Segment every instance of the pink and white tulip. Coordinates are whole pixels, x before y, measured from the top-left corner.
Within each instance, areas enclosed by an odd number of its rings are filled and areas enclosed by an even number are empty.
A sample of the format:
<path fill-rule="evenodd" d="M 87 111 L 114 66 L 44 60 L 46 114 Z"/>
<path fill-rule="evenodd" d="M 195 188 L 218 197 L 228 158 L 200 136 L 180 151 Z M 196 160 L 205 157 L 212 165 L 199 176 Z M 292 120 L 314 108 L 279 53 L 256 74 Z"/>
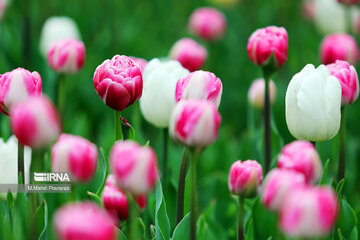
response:
<path fill-rule="evenodd" d="M 305 176 L 305 180 L 308 184 L 312 183 L 316 183 L 320 178 L 322 174 L 322 163 L 320 157 L 315 148 L 310 142 L 302 140 L 296 140 L 284 146 L 278 158 L 278 168 L 283 169 L 293 170 L 303 174 Z"/>
<path fill-rule="evenodd" d="M 256 108 L 261 109 L 264 107 L 265 84 L 265 82 L 263 78 L 259 78 L 254 80 L 251 85 L 248 92 L 248 100 L 250 104 Z M 276 86 L 275 84 L 271 79 L 269 83 L 270 104 L 271 104 L 275 101 L 276 95 Z"/>
<path fill-rule="evenodd" d="M 255 197 L 260 191 L 261 183 L 263 178 L 261 165 L 255 160 L 247 160 L 242 162 L 239 160 L 232 164 L 229 174 L 228 185 L 231 193 L 242 196 L 248 198 Z"/>
<path fill-rule="evenodd" d="M 223 36 L 226 30 L 226 19 L 223 13 L 216 9 L 211 7 L 203 7 L 195 10 L 190 17 L 189 24 L 189 29 L 195 34 L 199 37 L 208 40 L 214 40 L 219 38 Z"/>
<path fill-rule="evenodd" d="M 248 41 L 247 50 L 250 60 L 255 64 L 261 66 L 265 66 L 275 64 L 275 66 L 270 66 L 273 67 L 280 68 L 284 64 L 287 59 L 288 51 L 288 36 L 287 31 L 282 27 L 271 26 L 256 30 L 250 37 Z M 273 59 L 275 61 L 272 63 Z"/>
<path fill-rule="evenodd" d="M 75 39 L 66 39 L 64 40 L 60 40 L 56 42 L 51 46 L 47 56 L 48 62 L 51 68 L 55 71 L 61 73 L 75 73 L 79 71 L 83 66 L 85 59 L 85 48 L 84 43 Z"/>
<path fill-rule="evenodd" d="M 352 103 L 358 98 L 359 94 L 359 85 L 358 76 L 355 68 L 347 62 L 346 61 L 336 60 L 336 62 L 332 64 L 330 64 L 326 66 L 330 72 L 331 75 L 336 77 L 339 81 L 341 85 L 342 93 L 342 105 L 347 105 Z"/>
<path fill-rule="evenodd" d="M 355 39 L 351 36 L 347 34 L 343 33 L 339 33 L 335 34 L 326 35 L 321 44 L 320 49 L 321 60 L 323 64 L 329 64 L 333 63 L 337 60 L 343 60 L 348 62 L 352 65 L 356 65 L 359 59 L 359 50 Z"/>
<path fill-rule="evenodd" d="M 94 203 L 88 202 L 82 202 L 78 203 L 70 203 L 66 205 L 61 208 L 55 213 L 54 220 L 54 224 L 56 233 L 59 240 L 96 240 L 100 239 L 105 240 L 113 240 L 117 239 L 116 229 L 113 221 L 111 217 L 103 210 Z"/>
<path fill-rule="evenodd" d="M 155 153 L 152 148 L 148 147 L 142 147 L 137 143 L 133 141 L 128 140 L 126 141 L 120 141 L 116 142 L 111 151 L 110 158 L 112 170 L 116 177 L 117 183 L 120 188 L 125 191 L 128 191 L 135 195 L 145 194 L 153 189 L 157 179 L 158 179 L 157 158 Z"/>
<path fill-rule="evenodd" d="M 96 68 L 93 79 L 95 90 L 106 105 L 117 111 L 121 111 L 128 107 L 141 97 L 143 86 L 142 74 L 138 65 L 129 57 L 122 55 L 116 55 L 110 60 L 106 60 Z"/>
<path fill-rule="evenodd" d="M 218 109 L 220 102 L 223 88 L 221 80 L 214 75 L 213 73 L 200 70 L 189 74 L 187 77 L 179 79 L 176 85 L 175 96 L 177 103 L 181 100 L 193 99 L 206 100 L 214 104 Z"/>
<path fill-rule="evenodd" d="M 274 211 L 278 211 L 282 205 L 284 199 L 288 193 L 290 191 L 295 188 L 301 187 L 305 186 L 305 178 L 303 174 L 294 171 L 283 169 L 275 169 L 270 171 L 266 177 L 264 183 L 261 196 L 261 200 L 264 205 L 268 208 Z"/>
<path fill-rule="evenodd" d="M 216 108 L 212 103 L 206 101 L 190 99 L 192 100 L 188 100 L 180 101 L 174 108 L 170 118 L 170 124 L 169 128 L 170 134 L 174 140 L 176 140 L 185 145 L 191 147 L 205 147 L 211 144 L 217 139 L 219 127 L 221 121 L 221 117 Z"/>
<path fill-rule="evenodd" d="M 69 172 L 73 178 L 77 181 L 82 182 L 86 182 L 90 180 L 93 176 L 95 172 L 98 158 L 98 151 L 96 145 L 85 139 L 79 136 L 72 135 L 68 134 L 61 134 L 57 142 L 53 146 L 51 152 L 51 168 L 53 172 Z"/>
<path fill-rule="evenodd" d="M 10 114 L 11 127 L 13 132 L 21 143 L 24 145 L 30 146 L 32 148 L 39 148 L 44 147 L 49 144 L 56 139 L 59 135 L 61 131 L 61 124 L 57 113 L 55 108 L 52 103 L 47 97 L 43 96 L 33 96 L 26 101 L 19 103 L 12 107 Z"/>
<path fill-rule="evenodd" d="M 207 58 L 207 50 L 202 46 L 192 39 L 188 38 L 185 38 L 178 40 L 173 46 L 170 52 L 170 58 L 174 60 L 176 60 L 180 62 L 184 68 L 188 69 L 190 72 L 198 70 L 202 67 Z"/>
<path fill-rule="evenodd" d="M 42 87 L 42 81 L 40 76 L 37 71 L 31 72 L 22 68 L 18 68 L 0 75 L 0 111 L 5 114 L 8 114 L 12 105 L 21 102 L 25 100 L 30 96 L 36 96 L 41 95 Z"/>
<path fill-rule="evenodd" d="M 137 64 L 138 64 L 139 67 L 142 73 L 144 73 L 145 68 L 148 62 L 148 61 L 142 58 L 134 57 L 129 57 Z"/>
<path fill-rule="evenodd" d="M 337 217 L 338 207 L 337 198 L 333 190 L 329 187 L 309 187 L 299 188 L 290 191 L 284 201 L 280 213 L 280 227 L 288 236 L 310 238 L 320 237 L 328 234 L 334 225 Z"/>

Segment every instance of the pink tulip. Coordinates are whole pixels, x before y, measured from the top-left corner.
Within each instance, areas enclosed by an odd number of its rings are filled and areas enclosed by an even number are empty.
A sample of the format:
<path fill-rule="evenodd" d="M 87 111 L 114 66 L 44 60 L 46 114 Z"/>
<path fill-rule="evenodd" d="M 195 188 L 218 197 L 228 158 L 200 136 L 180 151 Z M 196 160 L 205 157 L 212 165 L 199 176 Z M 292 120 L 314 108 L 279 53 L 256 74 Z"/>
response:
<path fill-rule="evenodd" d="M 356 65 L 359 59 L 359 50 L 355 39 L 351 36 L 347 34 L 343 33 L 339 33 L 335 34 L 326 35 L 321 44 L 320 50 L 321 60 L 323 64 L 328 64 L 333 63 L 337 60 L 343 60 L 348 62 L 353 65 Z"/>
<path fill-rule="evenodd" d="M 280 155 L 278 159 L 278 167 L 282 169 L 287 169 L 296 171 L 302 173 L 305 177 L 306 183 L 316 183 L 320 178 L 322 174 L 322 163 L 320 158 L 314 146 L 309 142 L 302 140 L 296 140 L 284 146 Z"/>
<path fill-rule="evenodd" d="M 61 126 L 59 118 L 55 108 L 51 102 L 47 97 L 41 96 L 31 96 L 28 100 L 15 105 L 12 108 L 10 114 L 11 127 L 13 132 L 21 143 L 24 145 L 30 146 L 32 148 L 40 148 L 45 146 L 49 144 L 57 138 L 61 130 Z"/>
<path fill-rule="evenodd" d="M 222 92 L 222 83 L 220 79 L 216 77 L 213 73 L 205 71 L 200 70 L 189 74 L 187 77 L 179 79 L 176 85 L 175 96 L 177 103 L 181 100 L 193 99 L 206 100 L 213 103 L 217 107 L 219 106 L 221 98 Z"/>
<path fill-rule="evenodd" d="M 170 134 L 174 140 L 176 140 L 187 146 L 192 147 L 205 147 L 211 144 L 217 139 L 219 126 L 221 121 L 221 117 L 216 108 L 212 103 L 206 101 L 198 100 L 194 100 L 189 100 L 181 101 L 175 105 L 170 118 L 170 124 L 169 128 Z"/>
<path fill-rule="evenodd" d="M 339 3 L 348 4 L 355 4 L 359 3 L 359 0 L 338 0 Z"/>
<path fill-rule="evenodd" d="M 67 39 L 63 40 L 60 40 L 53 43 L 48 52 L 47 58 L 49 66 L 55 71 L 61 73 L 75 73 L 79 71 L 83 66 L 85 59 L 85 48 L 84 43 L 80 41 L 75 39 Z"/>
<path fill-rule="evenodd" d="M 95 173 L 98 157 L 98 151 L 96 145 L 81 137 L 67 134 L 61 134 L 57 142 L 53 146 L 51 152 L 51 167 L 53 172 L 69 172 L 76 181 L 85 182 L 89 181 Z"/>
<path fill-rule="evenodd" d="M 0 111 L 5 114 L 9 113 L 11 107 L 15 104 L 25 100 L 30 96 L 37 96 L 41 94 L 42 88 L 42 81 L 40 75 L 36 72 L 31 72 L 25 69 L 21 68 L 16 69 L 5 73 L 0 76 Z"/>
<path fill-rule="evenodd" d="M 259 78 L 261 79 L 255 79 L 252 83 L 249 89 L 248 94 L 248 100 L 250 104 L 256 108 L 262 109 L 264 106 L 265 85 L 265 82 L 263 78 Z M 271 104 L 275 101 L 276 95 L 276 86 L 275 84 L 271 79 L 269 83 L 270 105 Z"/>
<path fill-rule="evenodd" d="M 142 73 L 144 73 L 145 68 L 148 62 L 146 62 L 148 61 L 142 58 L 132 57 L 130 57 L 139 67 Z"/>
<path fill-rule="evenodd" d="M 170 52 L 170 55 L 171 59 L 179 61 L 181 63 L 183 67 L 187 69 L 191 72 L 197 70 L 199 70 L 203 65 L 207 58 L 207 51 L 204 47 L 200 45 L 195 41 L 189 38 L 185 38 L 178 40 L 173 46 Z"/>
<path fill-rule="evenodd" d="M 253 160 L 247 160 L 242 162 L 239 160 L 232 164 L 230 169 L 228 183 L 231 193 L 242 196 L 248 198 L 255 197 L 259 193 L 261 184 L 263 178 L 262 173 L 262 167 L 257 161 Z"/>
<path fill-rule="evenodd" d="M 294 171 L 283 169 L 275 169 L 270 171 L 266 177 L 261 196 L 261 200 L 266 207 L 274 211 L 278 211 L 282 205 L 284 199 L 290 190 L 295 189 L 293 188 L 301 187 L 305 186 L 305 178 L 303 174 Z"/>
<path fill-rule="evenodd" d="M 55 213 L 54 220 L 54 224 L 58 239 L 61 240 L 107 240 L 116 240 L 116 230 L 113 221 L 109 215 L 95 204 L 90 202 L 81 202 L 79 203 L 69 203 L 62 207 Z"/>
<path fill-rule="evenodd" d="M 280 211 L 280 228 L 288 235 L 294 237 L 312 238 L 324 236 L 329 233 L 336 220 L 338 209 L 337 199 L 333 190 L 329 187 L 309 187 L 299 188 L 290 191 L 284 201 Z"/>
<path fill-rule="evenodd" d="M 247 50 L 249 56 L 251 61 L 256 64 L 260 66 L 264 66 L 272 64 L 272 56 L 275 61 L 276 67 L 279 68 L 284 64 L 287 59 L 288 51 L 288 36 L 287 31 L 282 27 L 271 26 L 256 30 L 250 37 L 248 41 Z"/>
<path fill-rule="evenodd" d="M 103 102 L 114 110 L 121 111 L 128 107 L 142 96 L 143 83 L 141 71 L 138 65 L 129 57 L 122 55 L 123 56 L 116 55 L 110 60 L 105 60 L 102 64 L 98 66 L 94 74 L 93 82 L 94 82 L 95 89 Z"/>
<path fill-rule="evenodd" d="M 157 160 L 156 155 L 152 148 L 148 147 L 143 147 L 133 141 L 128 140 L 126 141 L 120 141 L 116 142 L 111 151 L 110 158 L 112 169 L 116 177 L 117 183 L 120 188 L 125 191 L 128 191 L 135 195 L 145 194 L 153 189 L 157 179 L 158 179 L 157 164 Z"/>
<path fill-rule="evenodd" d="M 359 83 L 357 73 L 355 68 L 347 62 L 346 61 L 336 60 L 336 62 L 332 64 L 327 65 L 328 70 L 329 70 L 331 75 L 335 76 L 339 81 L 341 85 L 342 93 L 342 105 L 347 105 L 352 103 L 358 98 L 359 94 Z"/>
<path fill-rule="evenodd" d="M 189 24 L 189 29 L 199 37 L 208 40 L 212 40 L 217 39 L 223 36 L 226 30 L 226 19 L 223 13 L 216 9 L 211 7 L 203 7 L 195 10 L 190 17 Z"/>

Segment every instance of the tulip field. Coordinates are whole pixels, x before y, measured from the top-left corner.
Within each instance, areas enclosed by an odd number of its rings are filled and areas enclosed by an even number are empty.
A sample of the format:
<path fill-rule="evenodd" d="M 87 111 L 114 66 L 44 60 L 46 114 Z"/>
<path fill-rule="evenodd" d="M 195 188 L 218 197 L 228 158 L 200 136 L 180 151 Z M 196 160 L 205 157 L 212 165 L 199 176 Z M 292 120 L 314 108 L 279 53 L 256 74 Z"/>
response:
<path fill-rule="evenodd" d="M 67 240 L 232 240 L 359 240 L 360 198 L 360 126 L 359 84 L 360 0 L 181 0 L 66 1 L 62 0 L 0 0 L 0 240 L 50 239 Z"/>

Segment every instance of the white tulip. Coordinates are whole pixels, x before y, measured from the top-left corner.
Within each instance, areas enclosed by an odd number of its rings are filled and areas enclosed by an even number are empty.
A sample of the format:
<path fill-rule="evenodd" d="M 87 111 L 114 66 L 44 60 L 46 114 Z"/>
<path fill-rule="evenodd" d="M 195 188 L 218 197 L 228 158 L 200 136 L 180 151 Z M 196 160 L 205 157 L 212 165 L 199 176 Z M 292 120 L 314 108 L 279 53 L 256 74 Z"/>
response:
<path fill-rule="evenodd" d="M 140 109 L 145 119 L 157 127 L 161 128 L 165 128 L 169 126 L 169 121 L 172 110 L 175 105 L 175 91 L 177 80 L 188 75 L 189 71 L 183 67 L 178 61 L 169 60 L 165 61 L 161 61 L 158 59 L 152 59 L 147 65 L 143 74 L 143 91 L 142 96 L 140 99 Z"/>
<path fill-rule="evenodd" d="M 338 3 L 337 0 L 315 0 L 314 3 L 315 15 L 314 19 L 316 27 L 323 33 L 328 34 L 338 32 L 342 32 L 346 31 L 346 24 L 345 17 L 346 13 L 344 8 L 342 4 Z"/>
<path fill-rule="evenodd" d="M 331 76 L 327 68 L 323 65 L 321 65 L 316 69 L 312 64 L 308 64 L 298 73 L 292 78 L 288 86 L 286 93 L 285 106 L 286 104 L 286 120 L 289 131 L 296 138 L 311 141 L 324 141 L 333 138 L 338 132 L 340 125 L 341 113 L 340 115 L 341 101 L 341 86 L 338 80 L 333 76 Z"/>

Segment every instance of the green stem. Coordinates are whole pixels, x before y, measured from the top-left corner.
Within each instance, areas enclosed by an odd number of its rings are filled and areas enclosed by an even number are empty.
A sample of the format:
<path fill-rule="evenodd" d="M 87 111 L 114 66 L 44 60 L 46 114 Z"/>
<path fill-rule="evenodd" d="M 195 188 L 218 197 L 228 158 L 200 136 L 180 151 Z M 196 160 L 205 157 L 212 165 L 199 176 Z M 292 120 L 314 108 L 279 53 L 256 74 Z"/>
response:
<path fill-rule="evenodd" d="M 338 181 L 345 178 L 345 174 L 346 156 L 346 120 L 345 107 L 341 107 L 341 123 L 339 137 L 339 154 L 338 177 Z"/>
<path fill-rule="evenodd" d="M 58 109 L 59 115 L 60 115 L 62 119 L 64 119 L 63 116 L 65 108 L 65 98 L 66 90 L 65 79 L 65 75 L 63 74 L 59 74 L 58 81 Z"/>
<path fill-rule="evenodd" d="M 19 184 L 21 184 L 25 183 L 25 179 L 24 166 L 24 147 L 20 142 L 19 140 L 18 143 L 18 180 L 21 173 L 22 178 L 22 182 L 19 182 Z"/>
<path fill-rule="evenodd" d="M 128 226 L 128 239 L 131 240 L 136 240 L 140 239 L 138 236 L 137 222 L 137 218 L 138 212 L 136 204 L 132 195 L 128 192 L 126 194 L 128 202 L 128 208 L 129 206 L 128 213 L 129 211 Z"/>
<path fill-rule="evenodd" d="M 269 88 L 270 74 L 266 74 L 266 71 L 264 71 L 265 86 L 264 115 L 265 136 L 265 149 L 264 166 L 265 164 L 264 172 L 264 176 L 268 172 L 270 168 L 271 158 L 271 142 L 270 113 L 270 105 L 269 92 Z"/>
<path fill-rule="evenodd" d="M 190 211 L 191 209 L 190 216 L 190 240 L 196 240 L 197 236 L 196 235 L 196 231 L 197 211 L 197 161 L 197 157 L 198 157 L 197 153 L 195 149 L 191 149 L 193 150 L 190 150 L 191 154 L 191 158 L 190 161 L 191 165 L 190 169 L 191 185 L 190 206 Z"/>
<path fill-rule="evenodd" d="M 239 197 L 239 201 L 238 224 L 238 240 L 244 240 L 244 197 L 243 199 L 240 195 Z"/>
<path fill-rule="evenodd" d="M 121 112 L 115 110 L 115 141 L 120 140 L 124 139 L 123 138 L 122 130 L 121 125 L 120 119 L 121 115 Z"/>
<path fill-rule="evenodd" d="M 185 187 L 185 183 L 187 170 L 188 160 L 187 151 L 185 147 L 184 149 L 181 163 L 180 170 L 178 185 L 177 205 L 177 217 L 176 222 L 178 225 L 183 218 L 184 210 L 184 203 Z"/>
<path fill-rule="evenodd" d="M 167 167 L 168 145 L 168 128 L 165 128 L 162 130 L 163 134 L 163 154 L 162 171 L 162 177 L 164 186 L 166 186 L 167 180 L 167 171 L 168 165 Z"/>

